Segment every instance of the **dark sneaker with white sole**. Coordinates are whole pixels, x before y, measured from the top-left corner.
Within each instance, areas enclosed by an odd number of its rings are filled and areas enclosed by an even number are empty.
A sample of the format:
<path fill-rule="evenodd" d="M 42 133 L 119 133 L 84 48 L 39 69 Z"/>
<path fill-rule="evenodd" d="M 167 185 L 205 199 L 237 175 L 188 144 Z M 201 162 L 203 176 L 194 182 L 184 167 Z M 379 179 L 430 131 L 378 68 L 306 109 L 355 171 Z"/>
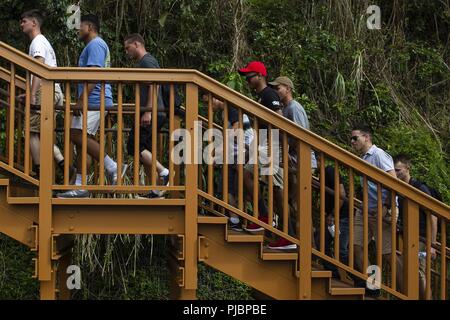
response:
<path fill-rule="evenodd" d="M 242 232 L 243 230 L 242 224 L 241 222 L 237 223 L 232 223 L 230 220 L 228 223 L 228 229 L 233 231 Z"/>
<path fill-rule="evenodd" d="M 86 190 L 70 190 L 68 191 L 63 193 L 59 193 L 55 196 L 58 198 L 88 198 L 89 196 L 89 192 Z"/>

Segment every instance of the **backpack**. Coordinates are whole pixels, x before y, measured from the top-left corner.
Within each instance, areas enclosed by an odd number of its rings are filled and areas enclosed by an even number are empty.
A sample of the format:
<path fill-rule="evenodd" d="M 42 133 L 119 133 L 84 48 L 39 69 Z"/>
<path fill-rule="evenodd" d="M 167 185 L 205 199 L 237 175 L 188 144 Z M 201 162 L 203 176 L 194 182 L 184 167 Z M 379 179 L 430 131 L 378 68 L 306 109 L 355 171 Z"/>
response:
<path fill-rule="evenodd" d="M 436 189 L 429 186 L 425 183 L 421 181 L 411 179 L 410 184 L 419 190 L 422 185 L 426 186 L 429 190 L 431 194 L 431 196 L 441 202 L 443 202 L 443 199 L 441 193 Z"/>
<path fill-rule="evenodd" d="M 443 199 L 441 194 L 437 189 L 430 187 L 425 183 L 421 181 L 412 179 L 410 181 L 410 185 L 420 190 L 421 186 L 426 186 L 429 190 L 431 196 L 439 201 L 443 202 Z M 398 223 L 397 232 L 399 232 L 403 224 L 403 212 L 400 211 L 398 214 Z M 438 231 L 440 228 L 441 219 L 438 219 Z"/>

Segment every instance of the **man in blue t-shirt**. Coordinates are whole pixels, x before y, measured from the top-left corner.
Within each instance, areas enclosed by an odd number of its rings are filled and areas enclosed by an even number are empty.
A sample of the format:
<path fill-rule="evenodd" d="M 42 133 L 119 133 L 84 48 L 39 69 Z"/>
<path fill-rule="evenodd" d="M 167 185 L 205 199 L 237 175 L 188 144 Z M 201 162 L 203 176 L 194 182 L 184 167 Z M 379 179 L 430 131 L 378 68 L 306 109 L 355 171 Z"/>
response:
<path fill-rule="evenodd" d="M 100 27 L 99 20 L 97 16 L 89 14 L 81 17 L 81 21 L 79 35 L 79 39 L 86 44 L 79 58 L 79 67 L 110 68 L 110 54 L 108 46 L 102 38 L 98 35 Z M 88 83 L 86 87 L 88 99 L 87 130 L 88 135 L 87 144 L 87 151 L 88 155 L 99 161 L 100 153 L 100 145 L 94 138 L 98 130 L 100 122 L 100 114 L 101 92 L 101 83 Z M 78 84 L 78 91 L 77 110 L 74 109 L 71 130 L 71 141 L 76 145 L 77 151 L 77 158 L 76 162 L 77 172 L 75 185 L 82 185 L 82 159 L 81 155 L 82 141 L 83 118 L 81 110 L 84 103 L 83 98 L 84 84 Z M 107 155 L 103 158 L 109 181 L 114 186 L 117 181 L 117 163 Z M 89 197 L 88 190 L 71 190 L 66 192 L 57 194 L 58 198 L 78 198 Z M 113 104 L 111 86 L 108 84 L 105 85 L 105 105 L 106 109 L 111 108 Z M 125 173 L 127 166 L 122 167 L 122 175 Z M 90 157 L 88 157 L 87 168 L 90 168 Z"/>

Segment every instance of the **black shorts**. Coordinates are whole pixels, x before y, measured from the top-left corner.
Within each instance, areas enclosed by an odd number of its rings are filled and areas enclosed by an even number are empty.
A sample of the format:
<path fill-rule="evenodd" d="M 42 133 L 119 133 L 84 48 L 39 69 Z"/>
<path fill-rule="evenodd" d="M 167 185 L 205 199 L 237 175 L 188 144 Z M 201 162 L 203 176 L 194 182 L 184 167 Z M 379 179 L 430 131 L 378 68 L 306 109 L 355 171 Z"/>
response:
<path fill-rule="evenodd" d="M 140 126 L 139 131 L 139 153 L 145 150 L 152 151 L 152 126 L 150 125 L 148 126 Z M 134 150 L 135 146 L 134 142 L 135 132 L 135 128 L 133 124 L 128 140 L 127 147 L 128 154 L 131 156 L 134 156 Z M 157 133 L 161 132 L 161 128 L 165 125 L 166 121 L 166 116 L 158 114 L 157 123 Z"/>

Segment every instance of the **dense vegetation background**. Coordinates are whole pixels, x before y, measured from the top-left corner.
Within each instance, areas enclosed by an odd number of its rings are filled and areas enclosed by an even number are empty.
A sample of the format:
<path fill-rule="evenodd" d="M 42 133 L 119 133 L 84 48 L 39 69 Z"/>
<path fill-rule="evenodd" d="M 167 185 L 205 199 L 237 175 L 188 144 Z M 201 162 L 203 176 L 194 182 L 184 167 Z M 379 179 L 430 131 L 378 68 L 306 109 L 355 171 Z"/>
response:
<path fill-rule="evenodd" d="M 237 90 L 250 95 L 235 69 L 253 59 L 263 60 L 268 67 L 270 76 L 289 75 L 297 85 L 296 95 L 308 112 L 313 131 L 348 149 L 349 131 L 354 123 L 362 121 L 369 123 L 374 130 L 376 143 L 394 155 L 401 152 L 410 154 L 414 161 L 413 175 L 441 191 L 446 202 L 450 202 L 449 180 L 450 120 L 449 46 L 450 0 L 395 0 L 339 0 L 335 1 L 315 0 L 306 1 L 294 0 L 82 0 L 81 13 L 95 13 L 101 17 L 103 37 L 110 46 L 113 67 L 130 66 L 130 61 L 125 60 L 122 39 L 127 33 L 136 32 L 143 34 L 150 50 L 164 67 L 194 68 L 211 75 Z M 83 266 L 84 288 L 74 295 L 78 298 L 166 299 L 169 292 L 164 260 L 166 241 L 165 237 L 106 237 L 99 241 L 97 236 L 79 238 L 75 258 Z M 0 39 L 22 50 L 27 51 L 27 41 L 19 29 L 19 15 L 28 8 L 40 8 L 48 14 L 44 32 L 54 46 L 60 66 L 75 66 L 82 47 L 74 33 L 66 28 L 67 7 L 76 0 L 2 0 L 0 4 L 0 20 L 2 24 Z M 0 298 L 37 298 L 37 283 L 29 279 L 31 271 L 29 252 L 1 236 L 0 241 Z M 207 268 L 201 267 L 200 298 L 251 298 L 250 290 L 241 284 Z M 382 30 L 368 30 L 366 8 L 373 4 L 381 6 Z"/>

